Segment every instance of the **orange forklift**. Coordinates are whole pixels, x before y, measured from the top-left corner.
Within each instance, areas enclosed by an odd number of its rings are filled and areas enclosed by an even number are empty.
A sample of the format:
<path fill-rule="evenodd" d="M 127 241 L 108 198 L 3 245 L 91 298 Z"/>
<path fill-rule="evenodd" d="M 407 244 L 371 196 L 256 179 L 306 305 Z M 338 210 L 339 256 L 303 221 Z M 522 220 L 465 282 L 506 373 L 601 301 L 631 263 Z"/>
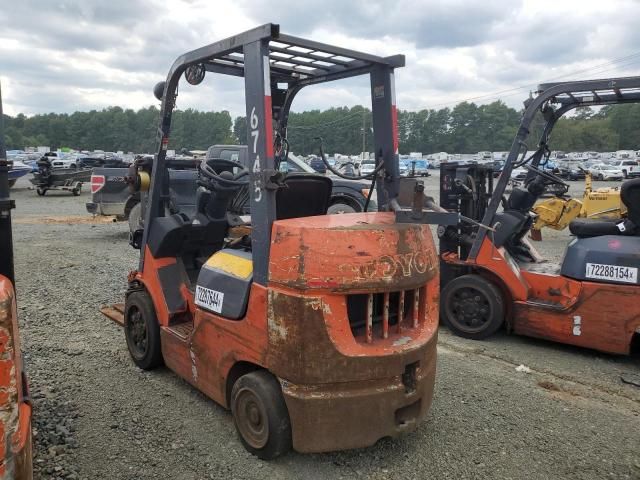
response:
<path fill-rule="evenodd" d="M 10 480 L 29 480 L 33 479 L 32 464 L 32 443 L 31 422 L 32 410 L 26 376 L 24 371 L 20 346 L 15 296 L 15 285 L 11 211 L 15 206 L 15 202 L 11 200 L 8 175 L 10 164 L 7 160 L 4 138 L 2 100 L 0 91 L 0 310 L 0 478 Z"/>
<path fill-rule="evenodd" d="M 640 77 L 607 79 L 546 84 L 540 85 L 536 96 L 527 100 L 520 125 L 503 170 L 494 188 L 491 167 L 472 163 L 451 163 L 441 166 L 440 206 L 455 215 L 457 220 L 439 226 L 441 265 L 441 309 L 443 321 L 458 335 L 474 339 L 486 338 L 505 325 L 507 330 L 515 333 L 589 348 L 609 353 L 626 354 L 640 345 L 640 277 L 640 179 L 626 181 L 621 188 L 621 199 L 628 209 L 628 218 L 613 220 L 576 219 L 568 226 L 574 237 L 568 245 L 561 264 L 550 263 L 542 258 L 526 238 L 536 218 L 531 209 L 549 184 L 555 184 L 569 190 L 563 180 L 543 168 L 549 157 L 551 132 L 561 116 L 577 107 L 640 103 Z M 536 150 L 529 156 L 526 144 L 535 115 L 540 115 L 544 121 L 544 128 Z M 525 167 L 529 171 L 523 185 L 514 188 L 507 198 L 505 191 L 512 168 Z"/>
<path fill-rule="evenodd" d="M 139 268 L 129 274 L 125 304 L 102 309 L 104 314 L 123 324 L 130 357 L 143 370 L 165 365 L 219 404 L 231 409 L 236 428 L 245 449 L 263 459 L 275 458 L 293 448 L 300 452 L 321 452 L 369 446 L 384 437 L 394 437 L 415 428 L 426 414 L 432 401 L 435 374 L 439 292 L 437 257 L 429 226 L 396 221 L 399 169 L 394 69 L 404 65 L 404 56 L 380 57 L 282 34 L 278 25 L 268 24 L 181 55 L 173 64 L 166 80 L 155 87 L 155 94 L 162 102 L 157 153 L 152 162 L 139 162 L 130 182 L 144 193 L 144 228 L 132 234 L 131 245 L 140 249 Z M 328 176 L 286 172 L 287 122 L 291 103 L 301 88 L 360 75 L 370 76 L 375 148 L 378 166 L 370 178 L 377 188 L 379 212 L 327 216 L 332 183 Z M 170 137 L 171 118 L 182 74 L 192 86 L 201 83 L 207 72 L 244 77 L 250 169 L 230 158 L 206 158 L 200 163 L 195 215 L 177 211 L 172 202 L 165 159 Z"/>

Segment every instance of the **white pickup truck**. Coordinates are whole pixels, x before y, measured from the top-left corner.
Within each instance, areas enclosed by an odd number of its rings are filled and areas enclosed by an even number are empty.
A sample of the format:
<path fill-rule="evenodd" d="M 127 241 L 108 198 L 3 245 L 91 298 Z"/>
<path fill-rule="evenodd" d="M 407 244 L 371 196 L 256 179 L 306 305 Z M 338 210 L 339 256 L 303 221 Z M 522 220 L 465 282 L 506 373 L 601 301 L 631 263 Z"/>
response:
<path fill-rule="evenodd" d="M 611 162 L 607 162 L 611 165 L 621 170 L 625 179 L 628 178 L 640 177 L 640 165 L 636 159 L 629 159 L 615 160 Z"/>

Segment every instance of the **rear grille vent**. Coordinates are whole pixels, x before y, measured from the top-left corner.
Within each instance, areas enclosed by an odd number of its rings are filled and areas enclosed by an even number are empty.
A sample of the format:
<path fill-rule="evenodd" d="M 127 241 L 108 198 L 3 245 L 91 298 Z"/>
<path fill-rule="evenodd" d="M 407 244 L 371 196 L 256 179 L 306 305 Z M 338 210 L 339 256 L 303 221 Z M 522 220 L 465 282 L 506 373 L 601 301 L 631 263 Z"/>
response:
<path fill-rule="evenodd" d="M 395 292 L 390 292 L 367 294 L 357 294 L 347 296 L 347 309 L 351 331 L 356 339 L 371 343 L 377 338 L 385 339 L 394 334 L 401 333 L 405 328 L 418 328 L 420 317 L 420 306 L 423 295 L 422 288 Z"/>

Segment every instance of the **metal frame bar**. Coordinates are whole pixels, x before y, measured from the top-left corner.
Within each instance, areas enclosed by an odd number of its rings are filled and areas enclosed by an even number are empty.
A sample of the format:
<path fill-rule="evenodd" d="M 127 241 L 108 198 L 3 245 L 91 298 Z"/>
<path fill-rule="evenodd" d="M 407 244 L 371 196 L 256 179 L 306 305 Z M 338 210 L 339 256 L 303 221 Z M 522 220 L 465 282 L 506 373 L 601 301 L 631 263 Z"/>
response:
<path fill-rule="evenodd" d="M 628 103 L 640 103 L 640 77 L 624 77 L 617 78 L 542 84 L 538 86 L 538 96 L 528 101 L 508 156 L 499 179 L 495 186 L 491 199 L 481 223 L 492 227 L 494 218 L 509 180 L 514 165 L 530 132 L 529 129 L 535 114 L 548 104 L 557 104 L 562 105 L 547 122 L 541 140 L 547 139 L 558 119 L 567 112 L 578 107 L 587 106 L 595 106 Z M 477 257 L 487 232 L 485 228 L 479 228 L 467 259 L 473 260 Z M 541 155 L 537 155 L 534 159 L 536 168 L 539 163 Z M 633 90 L 625 94 L 624 90 Z M 607 93 L 613 91 L 613 94 Z"/>
<path fill-rule="evenodd" d="M 11 166 L 7 160 L 5 139 L 4 134 L 4 118 L 3 113 L 1 85 L 0 87 L 0 253 L 0 274 L 9 279 L 13 285 L 15 282 L 14 257 L 13 244 L 11 210 L 15 207 L 15 203 L 10 197 L 10 191 L 8 174 Z"/>
<path fill-rule="evenodd" d="M 244 77 L 249 154 L 252 225 L 252 246 L 254 253 L 254 281 L 262 285 L 267 284 L 271 226 L 275 218 L 275 191 L 269 179 L 275 174 L 273 147 L 273 128 L 285 136 L 291 103 L 299 91 L 306 86 L 367 74 L 371 79 L 374 138 L 377 160 L 384 160 L 385 176 L 378 179 L 377 184 L 379 209 L 386 209 L 389 203 L 398 193 L 399 171 L 397 113 L 395 108 L 394 69 L 405 65 L 404 55 L 381 57 L 283 34 L 277 24 L 266 24 L 240 34 L 205 46 L 184 54 L 176 59 L 169 70 L 164 88 L 157 139 L 159 148 L 153 162 L 151 184 L 145 216 L 145 227 L 141 244 L 139 270 L 143 271 L 146 245 L 155 218 L 164 216 L 169 200 L 169 184 L 166 156 L 170 135 L 172 114 L 176 99 L 179 78 L 190 65 L 204 64 L 206 71 L 221 74 Z M 272 52 L 292 55 L 291 59 L 272 56 Z M 275 89 L 278 83 L 287 83 L 287 90 Z M 294 57 L 310 59 L 308 63 Z M 283 65 L 274 62 L 285 62 L 293 66 Z M 324 62 L 320 66 L 313 62 Z M 388 201 L 380 202 L 381 197 Z"/>

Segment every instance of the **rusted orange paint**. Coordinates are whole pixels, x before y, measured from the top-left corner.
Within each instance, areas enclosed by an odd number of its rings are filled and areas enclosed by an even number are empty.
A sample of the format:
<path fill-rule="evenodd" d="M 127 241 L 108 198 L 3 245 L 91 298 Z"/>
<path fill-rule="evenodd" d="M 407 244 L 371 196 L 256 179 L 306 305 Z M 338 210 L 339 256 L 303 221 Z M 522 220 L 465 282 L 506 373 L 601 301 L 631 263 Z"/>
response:
<path fill-rule="evenodd" d="M 588 282 L 572 282 L 580 284 L 581 288 L 571 304 L 557 309 L 543 306 L 537 306 L 531 302 L 515 304 L 513 327 L 515 333 L 594 349 L 610 353 L 629 354 L 633 334 L 640 329 L 640 309 L 638 302 L 640 287 L 634 286 L 599 284 Z M 549 302 L 554 301 L 556 297 L 547 296 L 544 298 Z"/>
<path fill-rule="evenodd" d="M 367 213 L 300 218 L 274 222 L 271 248 L 268 286 L 252 285 L 247 313 L 242 320 L 230 320 L 200 309 L 194 304 L 193 285 L 181 284 L 178 289 L 186 304 L 185 312 L 169 313 L 157 269 L 177 263 L 173 258 L 157 259 L 146 249 L 144 272 L 134 272 L 128 279 L 142 283 L 152 296 L 160 325 L 163 356 L 168 367 L 221 405 L 227 406 L 227 377 L 235 364 L 243 362 L 270 370 L 281 380 L 293 424 L 295 448 L 301 451 L 321 451 L 369 445 L 384 436 L 394 436 L 415 427 L 428 411 L 433 393 L 438 317 L 438 263 L 429 226 L 396 224 L 392 213 Z M 389 328 L 386 338 L 374 332 L 371 344 L 353 335 L 347 313 L 346 294 L 395 292 L 419 290 L 418 311 L 405 319 L 401 330 Z M 401 379 L 407 365 L 416 363 L 416 391 L 406 392 Z M 397 424 L 396 411 L 407 407 L 408 425 Z M 368 423 L 355 425 L 353 419 L 368 411 Z M 329 419 L 320 430 L 309 418 Z M 350 393 L 353 403 L 336 392 L 340 389 Z M 318 392 L 325 396 L 326 402 L 317 402 Z M 361 412 L 354 416 L 353 408 Z"/>
<path fill-rule="evenodd" d="M 5 277 L 0 276 L 0 341 L 2 345 L 0 351 L 0 478 L 5 479 L 28 480 L 32 479 L 31 436 L 31 406 L 26 399 L 27 392 L 22 391 L 22 365 L 15 298 L 15 294 L 12 283 Z"/>
<path fill-rule="evenodd" d="M 443 255 L 443 259 L 450 263 L 474 268 L 481 272 L 489 272 L 499 279 L 513 301 L 511 316 L 507 320 L 514 333 L 593 349 L 609 353 L 628 354 L 634 333 L 640 332 L 640 308 L 638 302 L 640 287 L 632 285 L 618 285 L 580 281 L 557 275 L 527 271 L 509 263 L 502 248 L 496 248 L 487 237 L 482 245 L 476 261 L 462 261 L 454 254 Z"/>
<path fill-rule="evenodd" d="M 300 290 L 319 289 L 334 291 L 364 292 L 379 289 L 381 285 L 392 286 L 398 290 L 413 284 L 425 285 L 437 268 L 437 260 L 431 232 L 427 225 L 395 224 L 393 213 L 379 213 L 332 215 L 300 218 L 278 221 L 273 224 L 269 281 L 273 284 Z"/>

